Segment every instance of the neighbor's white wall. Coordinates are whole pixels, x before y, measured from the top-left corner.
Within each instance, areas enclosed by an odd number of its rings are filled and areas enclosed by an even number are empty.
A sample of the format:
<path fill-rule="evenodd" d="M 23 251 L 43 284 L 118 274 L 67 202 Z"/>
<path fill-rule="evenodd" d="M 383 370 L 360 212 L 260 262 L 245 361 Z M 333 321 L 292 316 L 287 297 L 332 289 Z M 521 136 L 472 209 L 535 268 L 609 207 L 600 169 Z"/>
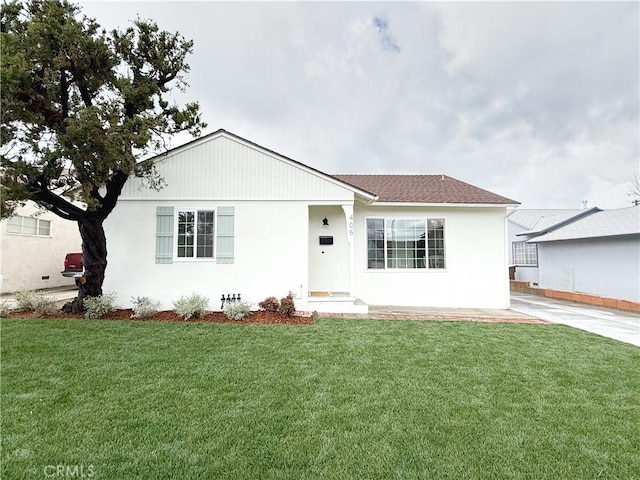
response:
<path fill-rule="evenodd" d="M 23 290 L 31 290 L 74 285 L 74 280 L 62 276 L 60 272 L 64 269 L 64 261 L 66 253 L 81 251 L 81 241 L 77 224 L 63 219 L 49 212 L 39 212 L 38 217 L 51 222 L 51 234 L 47 237 L 7 233 L 7 220 L 0 221 L 0 289 L 4 292 L 13 292 Z M 32 204 L 27 204 L 16 212 L 19 216 L 34 216 L 39 210 Z"/>
<path fill-rule="evenodd" d="M 548 242 L 539 243 L 540 287 L 568 291 L 572 291 L 638 302 L 640 298 L 640 238 L 610 238 Z"/>
<path fill-rule="evenodd" d="M 245 300 L 256 303 L 271 295 L 281 298 L 291 290 L 297 296 L 304 292 L 303 299 L 295 298 L 296 307 L 303 310 L 306 306 L 308 259 L 308 204 L 301 202 L 272 202 L 212 201 L 174 202 L 120 201 L 105 223 L 109 255 L 109 261 L 103 290 L 116 292 L 119 306 L 130 307 L 130 297 L 145 296 L 162 301 L 162 309 L 172 309 L 175 300 L 195 292 L 205 295 L 210 298 L 210 309 L 220 309 L 220 295 L 240 293 Z M 216 264 L 214 260 L 179 261 L 169 264 L 155 264 L 155 258 L 156 205 L 174 206 L 177 210 L 181 208 L 208 208 L 220 206 L 235 206 L 235 264 Z"/>
<path fill-rule="evenodd" d="M 528 240 L 531 236 L 517 236 L 517 234 L 528 229 L 507 220 L 508 239 L 508 243 L 509 265 L 514 265 L 513 258 L 513 243 Z M 515 279 L 516 280 L 529 282 L 534 285 L 537 285 L 539 280 L 538 266 L 523 266 L 519 265 L 516 266 Z"/>
<path fill-rule="evenodd" d="M 355 296 L 372 305 L 401 305 L 412 306 L 482 308 L 508 308 L 509 296 L 505 216 L 505 207 L 485 208 L 440 207 L 436 208 L 367 207 L 356 205 L 355 213 L 356 221 Z M 368 270 L 366 262 L 366 225 L 364 220 L 369 217 L 408 218 L 445 218 L 446 270 L 404 270 L 400 271 Z"/>

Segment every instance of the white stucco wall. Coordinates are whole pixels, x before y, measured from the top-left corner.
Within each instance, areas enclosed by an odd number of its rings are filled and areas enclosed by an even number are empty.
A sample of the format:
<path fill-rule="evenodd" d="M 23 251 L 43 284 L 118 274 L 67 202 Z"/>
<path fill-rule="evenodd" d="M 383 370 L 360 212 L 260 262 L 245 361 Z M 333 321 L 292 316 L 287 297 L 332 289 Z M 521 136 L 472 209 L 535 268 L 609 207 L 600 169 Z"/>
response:
<path fill-rule="evenodd" d="M 74 280 L 62 276 L 60 272 L 64 269 L 64 260 L 66 253 L 80 252 L 82 244 L 76 223 L 65 220 L 49 212 L 41 212 L 31 203 L 17 210 L 17 214 L 23 216 L 34 216 L 37 212 L 38 218 L 51 221 L 51 230 L 49 236 L 28 235 L 7 233 L 8 220 L 0 221 L 0 289 L 4 292 L 13 292 L 23 290 L 31 290 L 74 285 Z"/>
<path fill-rule="evenodd" d="M 356 230 L 354 239 L 356 246 L 355 271 L 355 295 L 367 303 L 374 305 L 396 305 L 441 307 L 482 308 L 507 308 L 509 304 L 508 265 L 505 218 L 506 211 L 504 207 L 489 208 L 437 207 L 366 207 L 358 204 L 355 210 Z M 445 218 L 445 228 L 446 270 L 421 269 L 413 270 L 367 270 L 365 220 L 372 217 L 403 218 L 409 219 L 424 218 Z"/>
<path fill-rule="evenodd" d="M 196 292 L 210 297 L 210 309 L 220 309 L 220 295 L 241 293 L 243 299 L 256 304 L 271 295 L 281 298 L 291 291 L 298 297 L 304 292 L 304 299 L 296 298 L 296 306 L 302 309 L 306 300 L 308 268 L 307 252 L 308 244 L 308 204 L 300 202 L 170 202 L 124 201 L 119 203 L 105 223 L 108 245 L 109 259 L 103 291 L 117 293 L 119 306 L 130 307 L 130 297 L 145 296 L 162 301 L 162 309 L 173 309 L 173 301 Z M 182 208 L 215 208 L 219 206 L 235 206 L 235 258 L 233 264 L 218 264 L 213 260 L 176 260 L 171 264 L 155 264 L 156 205 L 174 206 L 178 210 Z"/>
<path fill-rule="evenodd" d="M 611 237 L 599 239 L 544 242 L 538 244 L 540 275 L 539 287 L 593 294 L 608 297 L 633 301 L 640 301 L 640 241 L 639 237 L 615 238 Z"/>

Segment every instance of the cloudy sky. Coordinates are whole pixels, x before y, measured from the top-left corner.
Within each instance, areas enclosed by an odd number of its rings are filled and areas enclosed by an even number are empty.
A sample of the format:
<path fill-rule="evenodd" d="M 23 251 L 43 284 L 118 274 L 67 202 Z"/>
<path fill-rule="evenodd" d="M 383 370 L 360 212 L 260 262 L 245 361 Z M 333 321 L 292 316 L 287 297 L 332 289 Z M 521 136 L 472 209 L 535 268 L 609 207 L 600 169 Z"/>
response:
<path fill-rule="evenodd" d="M 193 2 L 112 2 L 80 1 L 84 12 L 106 28 L 125 27 L 137 16 L 155 20 L 163 30 L 178 31 L 195 42 L 185 100 L 199 100 L 208 127 L 205 133 L 224 129 L 327 173 L 445 174 L 520 201 L 523 208 L 581 208 L 583 200 L 604 209 L 630 206 L 629 187 L 634 175 L 640 174 L 640 3 L 512 2 L 502 3 L 370 2 L 259 3 Z"/>

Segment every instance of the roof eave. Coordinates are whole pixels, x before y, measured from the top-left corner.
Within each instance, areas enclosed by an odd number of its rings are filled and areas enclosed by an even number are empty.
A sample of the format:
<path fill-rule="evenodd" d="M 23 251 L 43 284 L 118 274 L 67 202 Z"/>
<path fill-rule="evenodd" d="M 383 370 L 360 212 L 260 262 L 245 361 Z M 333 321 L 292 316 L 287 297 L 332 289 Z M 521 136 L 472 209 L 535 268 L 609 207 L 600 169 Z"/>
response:
<path fill-rule="evenodd" d="M 558 229 L 575 222 L 592 214 L 602 211 L 599 207 L 594 207 L 582 211 L 570 217 L 551 225 L 539 230 L 529 230 L 525 232 L 521 232 L 515 235 L 530 235 L 539 236 L 544 235 Z"/>
<path fill-rule="evenodd" d="M 542 237 L 535 237 L 529 240 L 526 240 L 527 243 L 547 243 L 565 241 L 590 240 L 604 239 L 619 238 L 629 238 L 640 237 L 640 231 L 635 233 L 606 234 L 590 236 L 578 237 L 574 237 L 554 238 L 546 239 Z"/>
<path fill-rule="evenodd" d="M 404 202 L 382 201 L 376 201 L 372 204 L 378 206 L 397 206 L 420 207 L 453 207 L 466 208 L 470 207 L 477 208 L 517 207 L 520 203 L 466 203 L 432 202 Z"/>

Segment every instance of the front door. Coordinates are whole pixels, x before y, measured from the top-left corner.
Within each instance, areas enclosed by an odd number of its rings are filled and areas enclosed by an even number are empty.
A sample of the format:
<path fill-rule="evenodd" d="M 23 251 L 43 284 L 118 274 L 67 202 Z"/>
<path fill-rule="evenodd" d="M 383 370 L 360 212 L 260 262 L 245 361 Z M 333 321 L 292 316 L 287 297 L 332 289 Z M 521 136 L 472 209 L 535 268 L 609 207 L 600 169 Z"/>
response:
<path fill-rule="evenodd" d="M 347 241 L 347 231 L 344 211 L 340 205 L 332 206 L 309 206 L 309 291 L 319 295 L 332 293 L 349 293 L 349 245 Z"/>

